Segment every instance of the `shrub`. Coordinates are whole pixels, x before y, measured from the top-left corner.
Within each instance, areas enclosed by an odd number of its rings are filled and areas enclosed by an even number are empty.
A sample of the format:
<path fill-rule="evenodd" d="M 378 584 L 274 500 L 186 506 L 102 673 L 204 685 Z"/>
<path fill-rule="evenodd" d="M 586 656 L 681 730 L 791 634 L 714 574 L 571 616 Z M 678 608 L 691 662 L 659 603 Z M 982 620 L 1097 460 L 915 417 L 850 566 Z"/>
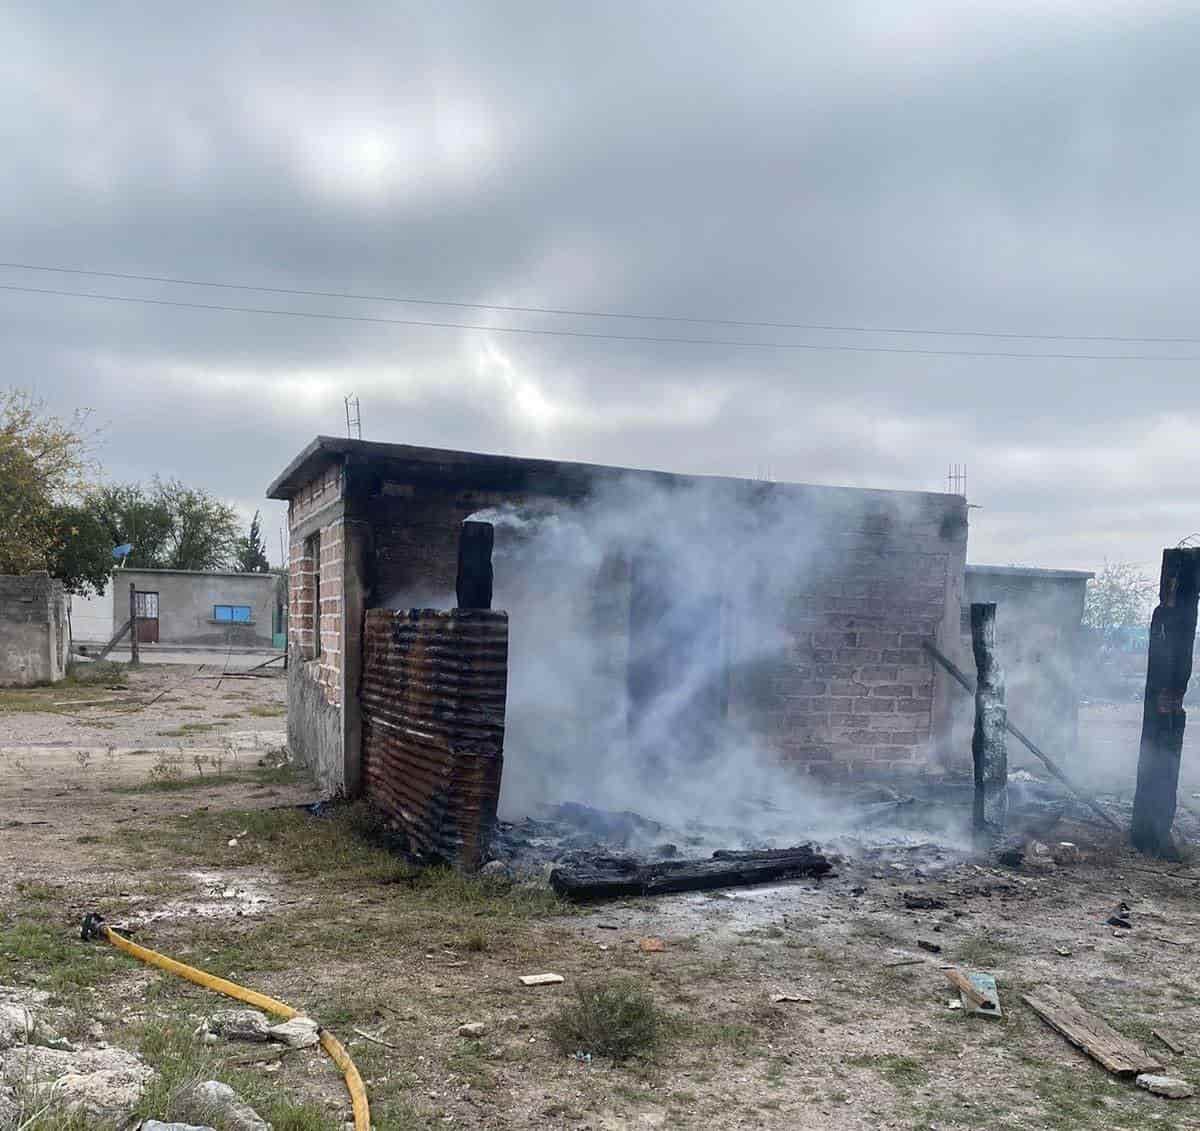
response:
<path fill-rule="evenodd" d="M 579 988 L 574 1001 L 566 1005 L 550 1021 L 550 1036 L 561 1051 L 570 1054 L 581 1052 L 621 1060 L 647 1052 L 659 1042 L 664 1028 L 663 1017 L 649 994 L 632 979 L 617 979 Z"/>

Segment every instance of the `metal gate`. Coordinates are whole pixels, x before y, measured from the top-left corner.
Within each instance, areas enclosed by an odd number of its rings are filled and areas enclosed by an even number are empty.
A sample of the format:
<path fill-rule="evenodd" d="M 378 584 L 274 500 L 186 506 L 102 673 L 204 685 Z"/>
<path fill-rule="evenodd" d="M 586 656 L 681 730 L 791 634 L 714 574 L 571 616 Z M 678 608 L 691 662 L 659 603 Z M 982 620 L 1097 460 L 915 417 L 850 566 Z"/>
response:
<path fill-rule="evenodd" d="M 135 606 L 137 639 L 139 643 L 159 643 L 159 596 L 158 592 L 138 591 L 135 594 Z"/>

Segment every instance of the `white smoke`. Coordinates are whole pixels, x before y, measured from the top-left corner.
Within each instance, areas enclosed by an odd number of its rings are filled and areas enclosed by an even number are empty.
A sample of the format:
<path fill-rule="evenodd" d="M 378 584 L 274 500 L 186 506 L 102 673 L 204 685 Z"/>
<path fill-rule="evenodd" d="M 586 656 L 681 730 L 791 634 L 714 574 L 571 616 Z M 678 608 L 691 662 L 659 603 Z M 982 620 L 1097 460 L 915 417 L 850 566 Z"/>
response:
<path fill-rule="evenodd" d="M 786 814 L 801 833 L 829 817 L 829 803 L 803 766 L 783 765 L 763 728 L 767 717 L 787 711 L 787 696 L 805 690 L 797 687 L 798 636 L 812 613 L 810 595 L 824 591 L 854 517 L 843 494 L 822 503 L 784 491 L 713 482 L 649 489 L 643 481 L 626 480 L 607 487 L 578 505 L 555 509 L 493 508 L 470 517 L 495 525 L 495 606 L 510 613 L 509 685 L 501 813 L 509 818 L 532 812 L 541 804 L 574 801 L 609 809 L 629 809 L 676 826 L 695 821 L 741 828 L 770 814 Z"/>

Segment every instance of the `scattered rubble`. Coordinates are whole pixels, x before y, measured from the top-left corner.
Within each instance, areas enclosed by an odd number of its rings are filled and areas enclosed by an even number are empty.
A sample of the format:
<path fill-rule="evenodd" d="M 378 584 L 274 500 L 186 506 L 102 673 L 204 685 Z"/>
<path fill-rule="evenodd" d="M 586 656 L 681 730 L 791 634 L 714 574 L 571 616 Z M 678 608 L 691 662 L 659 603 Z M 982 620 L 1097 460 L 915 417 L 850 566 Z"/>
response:
<path fill-rule="evenodd" d="M 197 1084 L 190 1095 L 199 1109 L 209 1114 L 230 1131 L 271 1131 L 271 1127 L 248 1105 L 241 1100 L 230 1086 L 214 1080 L 210 1080 Z"/>
<path fill-rule="evenodd" d="M 1154 1094 L 1174 1099 L 1182 1099 L 1192 1097 L 1195 1093 L 1195 1088 L 1185 1081 L 1171 1076 L 1144 1073 L 1136 1077 L 1136 1085 L 1149 1091 Z"/>
<path fill-rule="evenodd" d="M 319 1027 L 316 1021 L 304 1016 L 297 1016 L 282 1023 L 271 1026 L 269 1030 L 271 1039 L 281 1042 L 293 1048 L 306 1048 L 317 1044 L 319 1040 Z"/>
<path fill-rule="evenodd" d="M 1133 925 L 1129 916 L 1131 909 L 1127 903 L 1121 901 L 1113 910 L 1105 921 L 1106 925 L 1112 926 L 1126 930 L 1132 930 Z"/>
<path fill-rule="evenodd" d="M 939 910 L 948 908 L 945 900 L 940 898 L 905 890 L 901 894 L 902 902 L 907 910 Z"/>
<path fill-rule="evenodd" d="M 553 973 L 544 973 L 539 974 L 520 976 L 521 983 L 526 986 L 537 986 L 559 984 L 563 983 L 565 980 L 563 976 Z"/>
<path fill-rule="evenodd" d="M 264 1013 L 253 1009 L 232 1008 L 217 1011 L 210 1016 L 207 1023 L 207 1030 L 219 1037 L 231 1040 L 266 1042 L 271 1039 L 271 1023 Z"/>

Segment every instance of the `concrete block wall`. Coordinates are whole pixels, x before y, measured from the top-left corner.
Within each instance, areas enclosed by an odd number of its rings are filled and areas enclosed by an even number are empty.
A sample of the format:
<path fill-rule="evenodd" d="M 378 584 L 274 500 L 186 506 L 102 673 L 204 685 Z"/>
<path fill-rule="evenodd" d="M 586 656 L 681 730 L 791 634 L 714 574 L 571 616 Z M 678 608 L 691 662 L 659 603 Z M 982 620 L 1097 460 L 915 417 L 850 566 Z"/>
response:
<path fill-rule="evenodd" d="M 56 682 L 65 676 L 70 652 L 70 640 L 67 616 L 67 599 L 61 582 L 51 579 L 46 572 L 27 575 L 0 575 L 0 685 L 19 686 Z"/>

